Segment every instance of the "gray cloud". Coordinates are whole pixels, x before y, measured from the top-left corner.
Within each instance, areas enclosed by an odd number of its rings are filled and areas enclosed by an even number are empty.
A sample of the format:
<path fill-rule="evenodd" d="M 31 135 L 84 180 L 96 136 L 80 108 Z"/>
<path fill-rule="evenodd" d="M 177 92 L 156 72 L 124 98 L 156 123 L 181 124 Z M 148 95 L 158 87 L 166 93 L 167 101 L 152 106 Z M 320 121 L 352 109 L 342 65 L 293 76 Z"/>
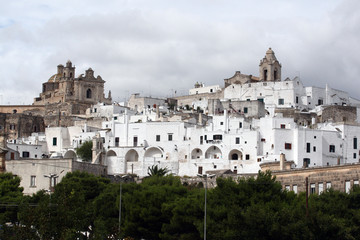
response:
<path fill-rule="evenodd" d="M 77 67 L 77 74 L 83 73 L 87 68 L 91 67 L 106 80 L 106 90 L 111 90 L 115 100 L 121 100 L 128 95 L 135 92 L 156 96 L 169 96 L 175 91 L 185 94 L 197 80 L 206 84 L 223 84 L 223 79 L 232 76 L 237 69 L 246 74 L 258 75 L 258 64 L 268 47 L 272 47 L 283 66 L 283 77 L 294 77 L 300 74 L 304 84 L 325 87 L 326 82 L 333 87 L 350 92 L 355 97 L 360 98 L 355 86 L 359 72 L 358 50 L 360 18 L 358 0 L 333 1 L 337 5 L 313 4 L 313 8 L 309 9 L 310 1 L 290 3 L 286 1 L 259 1 L 256 6 L 252 1 L 233 1 L 225 5 L 219 1 L 200 1 L 193 4 L 191 9 L 188 1 L 172 5 L 167 1 L 160 1 L 144 1 L 109 1 L 109 5 L 96 5 L 95 1 L 91 2 L 75 1 L 72 8 L 50 2 L 37 1 L 34 7 L 29 6 L 31 14 L 25 14 L 20 18 L 15 17 L 15 13 L 18 8 L 12 4 L 0 20 L 0 53 L 0 73 L 2 80 L 0 91 L 3 103 L 31 103 L 41 90 L 41 86 L 56 70 L 56 66 L 70 59 Z"/>

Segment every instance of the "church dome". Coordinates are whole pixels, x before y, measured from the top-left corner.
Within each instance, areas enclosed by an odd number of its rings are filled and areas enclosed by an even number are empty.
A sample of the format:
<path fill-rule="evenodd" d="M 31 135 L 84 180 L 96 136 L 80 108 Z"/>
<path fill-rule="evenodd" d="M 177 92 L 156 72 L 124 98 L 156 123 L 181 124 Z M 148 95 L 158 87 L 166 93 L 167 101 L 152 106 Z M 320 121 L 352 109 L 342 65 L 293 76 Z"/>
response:
<path fill-rule="evenodd" d="M 59 81 L 61 77 L 61 75 L 59 74 L 55 74 L 53 75 L 49 78 L 48 82 L 59 82 Z"/>

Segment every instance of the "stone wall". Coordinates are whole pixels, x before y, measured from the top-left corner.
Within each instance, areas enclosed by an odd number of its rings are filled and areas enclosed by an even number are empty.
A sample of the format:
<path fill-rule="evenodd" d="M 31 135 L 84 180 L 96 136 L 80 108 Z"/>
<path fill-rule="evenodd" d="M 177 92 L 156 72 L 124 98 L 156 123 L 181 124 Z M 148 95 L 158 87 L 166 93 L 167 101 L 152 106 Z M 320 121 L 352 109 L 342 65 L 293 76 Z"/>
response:
<path fill-rule="evenodd" d="M 325 191 L 327 183 L 331 183 L 331 188 L 343 192 L 345 191 L 345 182 L 348 181 L 350 182 L 350 187 L 352 187 L 354 183 L 354 180 L 360 180 L 360 164 L 344 165 L 313 168 L 296 169 L 285 171 L 275 171 L 271 173 L 276 176 L 276 180 L 280 182 L 285 190 L 285 186 L 289 186 L 290 190 L 293 190 L 295 184 L 297 187 L 297 192 L 306 192 L 306 187 L 305 182 L 307 176 L 308 179 L 308 186 L 310 190 L 310 184 L 315 184 L 315 193 L 319 193 L 319 183 L 324 185 L 323 191 Z"/>

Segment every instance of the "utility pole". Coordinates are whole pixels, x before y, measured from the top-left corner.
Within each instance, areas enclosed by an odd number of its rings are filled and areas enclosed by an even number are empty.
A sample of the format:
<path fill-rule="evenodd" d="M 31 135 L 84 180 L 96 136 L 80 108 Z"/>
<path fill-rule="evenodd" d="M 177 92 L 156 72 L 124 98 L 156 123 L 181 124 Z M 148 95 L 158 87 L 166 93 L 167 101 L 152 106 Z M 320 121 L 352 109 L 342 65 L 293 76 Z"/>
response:
<path fill-rule="evenodd" d="M 310 216 L 309 215 L 308 210 L 308 178 L 307 176 L 305 180 L 306 190 L 306 217 Z"/>
<path fill-rule="evenodd" d="M 207 179 L 210 178 L 214 177 L 216 175 L 214 174 L 198 174 L 197 176 L 201 178 L 204 178 L 205 180 L 205 195 L 204 212 L 204 240 L 206 240 L 206 224 L 207 208 Z"/>

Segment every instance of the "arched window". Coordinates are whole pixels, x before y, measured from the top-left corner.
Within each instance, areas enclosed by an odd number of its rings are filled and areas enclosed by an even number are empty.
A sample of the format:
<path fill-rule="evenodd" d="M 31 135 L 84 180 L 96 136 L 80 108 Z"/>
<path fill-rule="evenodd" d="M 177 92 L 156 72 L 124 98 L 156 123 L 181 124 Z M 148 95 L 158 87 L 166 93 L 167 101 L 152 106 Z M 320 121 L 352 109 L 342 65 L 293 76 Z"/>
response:
<path fill-rule="evenodd" d="M 266 82 L 267 78 L 267 69 L 264 69 L 264 79 Z"/>
<path fill-rule="evenodd" d="M 275 69 L 274 72 L 274 80 L 277 80 L 277 69 Z"/>
<path fill-rule="evenodd" d="M 72 71 L 70 74 L 70 78 L 72 78 Z"/>
<path fill-rule="evenodd" d="M 91 98 L 92 97 L 92 93 L 91 89 L 88 89 L 86 93 L 86 98 Z"/>
<path fill-rule="evenodd" d="M 65 78 L 66 76 L 65 72 L 64 74 L 63 74 Z"/>
<path fill-rule="evenodd" d="M 233 155 L 232 153 L 231 160 L 238 160 L 238 155 L 239 154 L 235 153 Z"/>

